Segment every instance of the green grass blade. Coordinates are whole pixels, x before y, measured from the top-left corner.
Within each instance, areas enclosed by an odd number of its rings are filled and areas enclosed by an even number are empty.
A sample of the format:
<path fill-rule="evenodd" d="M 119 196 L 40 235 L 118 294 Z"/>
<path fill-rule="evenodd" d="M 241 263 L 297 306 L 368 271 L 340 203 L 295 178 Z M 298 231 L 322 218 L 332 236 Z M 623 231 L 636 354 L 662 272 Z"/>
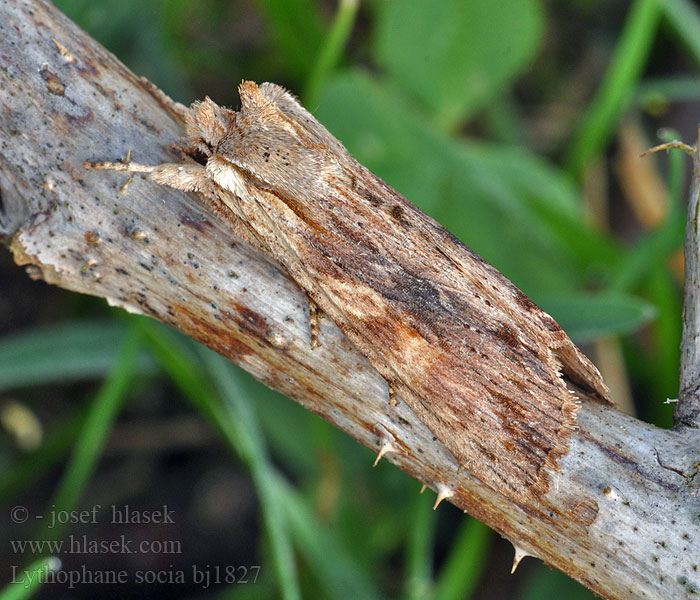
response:
<path fill-rule="evenodd" d="M 434 600 L 466 600 L 472 596 L 480 580 L 487 563 L 489 550 L 492 538 L 491 531 L 487 526 L 473 518 L 469 518 L 465 516 L 465 520 L 461 526 L 452 545 L 449 555 L 436 581 Z"/>
<path fill-rule="evenodd" d="M 37 592 L 48 574 L 60 568 L 60 561 L 55 557 L 42 557 L 21 570 L 23 574 L 13 577 L 13 581 L 6 586 L 0 593 L 0 600 L 26 600 L 31 597 Z"/>
<path fill-rule="evenodd" d="M 679 382 L 680 347 L 682 331 L 681 319 L 677 318 L 682 313 L 682 298 L 680 288 L 665 267 L 659 265 L 650 274 L 642 290 L 656 308 L 657 316 L 651 328 L 652 343 L 644 375 L 647 380 L 645 387 L 649 397 L 657 400 L 642 417 L 659 426 L 668 427 L 672 425 L 670 406 L 663 404 L 663 398 L 676 398 L 678 394 Z"/>
<path fill-rule="evenodd" d="M 661 78 L 648 78 L 639 84 L 635 96 L 635 105 L 642 107 L 646 107 L 660 104 L 665 106 L 673 102 L 688 102 L 697 101 L 700 97 L 700 79 L 696 76 L 670 76 Z"/>
<path fill-rule="evenodd" d="M 571 338 L 578 343 L 590 341 L 604 335 L 620 335 L 631 332 L 652 320 L 656 314 L 655 308 L 652 304 L 637 297 L 626 294 L 606 292 L 593 294 L 574 292 L 544 299 L 541 304 L 542 308 L 554 317 Z"/>
<path fill-rule="evenodd" d="M 700 12 L 696 4 L 687 0 L 658 0 L 664 15 L 669 23 L 676 31 L 687 48 L 696 64 L 700 66 Z"/>
<path fill-rule="evenodd" d="M 406 597 L 411 600 L 430 598 L 433 580 L 432 563 L 437 513 L 431 509 L 435 497 L 426 490 L 423 494 L 418 495 L 415 501 L 411 523 L 408 533 L 406 552 Z"/>
<path fill-rule="evenodd" d="M 257 419 L 244 397 L 243 389 L 232 372 L 232 366 L 225 360 L 202 348 L 200 353 L 210 377 L 206 379 L 184 346 L 175 334 L 151 323 L 143 323 L 149 345 L 163 369 L 203 416 L 218 430 L 227 444 L 241 459 L 250 471 L 259 496 L 260 506 L 270 545 L 282 597 L 289 600 L 296 600 L 302 597 L 296 575 L 293 555 L 286 529 L 286 524 L 270 481 L 273 468 L 270 463 Z M 221 406 L 209 380 L 212 380 L 220 395 L 225 401 L 225 407 Z"/>
<path fill-rule="evenodd" d="M 273 561 L 284 599 L 292 600 L 302 598 L 297 576 L 292 547 L 288 534 L 286 520 L 281 508 L 279 500 L 275 494 L 276 489 L 272 480 L 274 471 L 268 456 L 259 423 L 232 364 L 214 353 L 201 347 L 200 355 L 228 410 L 229 416 L 227 429 L 231 432 L 239 453 L 249 469 L 259 496 L 262 515 L 272 554 Z"/>
<path fill-rule="evenodd" d="M 565 161 L 566 167 L 576 178 L 580 178 L 591 159 L 600 153 L 612 134 L 618 119 L 632 97 L 638 79 L 648 56 L 661 14 L 657 0 L 636 0 L 631 9 L 612 59 L 598 91 L 583 117 L 577 130 Z"/>
<path fill-rule="evenodd" d="M 276 495 L 280 500 L 296 544 L 325 593 L 322 597 L 330 598 L 366 600 L 381 599 L 381 595 L 371 584 L 367 575 L 353 560 L 335 538 L 312 514 L 305 500 L 288 485 L 279 475 L 275 474 Z"/>
<path fill-rule="evenodd" d="M 617 266 L 611 272 L 608 290 L 618 292 L 630 292 L 636 289 L 649 274 L 657 267 L 664 266 L 670 253 L 682 246 L 685 226 L 685 220 L 678 210 L 669 215 L 662 225 L 646 235 L 637 243 L 627 250 Z"/>
<path fill-rule="evenodd" d="M 284 512 L 284 519 L 293 534 L 293 539 L 307 559 L 307 563 L 323 587 L 332 592 L 333 597 L 374 598 L 380 597 L 369 584 L 365 573 L 358 568 L 332 535 L 323 531 L 322 525 L 314 520 L 303 500 L 286 487 L 278 473 L 268 464 L 262 480 L 265 490 L 264 500 L 276 503 Z M 222 408 L 215 400 L 209 381 L 204 379 L 193 364 L 174 334 L 145 321 L 143 325 L 149 345 L 161 366 L 184 393 L 221 434 L 224 440 L 231 449 L 242 457 L 252 459 L 258 469 L 263 456 L 256 447 L 256 432 L 253 436 L 247 432 L 242 422 L 235 423 L 229 410 L 233 410 L 237 417 L 249 418 L 252 413 L 248 410 L 240 414 L 236 413 L 237 404 L 230 405 L 228 410 Z M 213 374 L 215 383 L 224 385 L 230 400 L 236 398 L 235 387 L 218 378 L 220 373 Z M 257 423 L 252 431 L 260 431 Z M 282 592 L 296 593 L 290 589 Z M 262 510 L 270 509 L 263 505 Z M 255 480 L 257 485 L 261 480 Z"/>
<path fill-rule="evenodd" d="M 19 332 L 0 339 L 0 391 L 22 386 L 54 383 L 87 379 L 98 379 L 106 374 L 113 364 L 124 337 L 124 325 L 121 321 L 104 319 L 96 321 L 71 321 L 53 326 L 43 326 Z M 138 361 L 138 372 L 147 373 L 153 371 L 152 363 L 145 359 Z"/>
<path fill-rule="evenodd" d="M 303 95 L 304 104 L 312 110 L 319 103 L 320 93 L 326 81 L 341 57 L 356 18 L 360 0 L 340 0 L 335 18 L 309 74 Z"/>
<path fill-rule="evenodd" d="M 196 409 L 201 413 L 228 438 L 230 434 L 226 428 L 221 429 L 226 420 L 222 409 L 215 399 L 213 388 L 203 377 L 201 373 L 195 365 L 196 357 L 183 342 L 184 338 L 173 331 L 161 326 L 154 322 L 142 321 L 140 325 L 148 348 L 160 366 L 185 396 L 194 404 Z"/>
<path fill-rule="evenodd" d="M 56 510 L 72 510 L 76 505 L 90 475 L 93 471 L 107 438 L 110 429 L 127 395 L 134 376 L 136 363 L 141 346 L 141 336 L 136 326 L 132 327 L 120 349 L 117 360 L 95 398 L 78 438 L 68 465 L 51 502 L 52 508 Z M 45 518 L 38 535 L 39 539 L 59 539 L 65 526 L 59 524 L 52 530 L 48 529 L 49 520 Z"/>
<path fill-rule="evenodd" d="M 316 4 L 310 0 L 286 0 L 282 3 L 278 0 L 255 0 L 257 4 L 266 17 L 267 25 L 272 31 L 280 59 L 296 77 L 303 78 L 322 44 L 323 36 L 323 25 L 318 13 Z"/>

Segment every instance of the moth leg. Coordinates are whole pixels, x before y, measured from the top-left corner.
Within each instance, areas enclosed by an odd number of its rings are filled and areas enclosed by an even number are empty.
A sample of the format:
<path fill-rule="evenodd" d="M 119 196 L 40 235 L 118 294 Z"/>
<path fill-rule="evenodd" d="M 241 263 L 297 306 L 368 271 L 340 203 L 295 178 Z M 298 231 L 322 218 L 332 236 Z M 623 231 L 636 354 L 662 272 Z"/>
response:
<path fill-rule="evenodd" d="M 388 381 L 388 388 L 389 404 L 392 408 L 398 406 L 398 401 L 396 389 L 395 385 L 392 382 Z"/>
<path fill-rule="evenodd" d="M 120 185 L 118 192 L 122 194 L 125 194 L 129 186 L 133 179 L 130 175 L 121 187 Z M 129 149 L 126 154 L 124 158 L 119 160 L 121 163 L 128 164 L 131 162 L 131 149 Z"/>
<path fill-rule="evenodd" d="M 235 203 L 235 199 L 224 197 L 227 193 L 216 185 L 207 175 L 205 167 L 196 163 L 168 163 L 152 166 L 128 162 L 130 155 L 124 161 L 116 162 L 92 162 L 86 161 L 83 166 L 88 169 L 112 170 L 146 174 L 148 178 L 158 183 L 176 189 L 189 192 L 193 191 L 201 194 L 209 200 L 208 204 L 220 218 L 227 223 L 235 234 L 262 252 L 271 255 L 265 244 L 231 208 Z"/>
<path fill-rule="evenodd" d="M 307 294 L 306 298 L 309 311 L 310 345 L 312 349 L 319 347 L 319 313 L 320 309 L 314 301 Z"/>
<path fill-rule="evenodd" d="M 86 161 L 83 166 L 88 169 L 123 171 L 131 173 L 142 173 L 147 174 L 148 178 L 158 183 L 178 190 L 199 192 L 209 195 L 215 195 L 212 181 L 208 178 L 204 167 L 196 163 L 177 164 L 173 163 L 165 163 L 158 165 L 146 165 L 129 162 L 92 162 Z"/>

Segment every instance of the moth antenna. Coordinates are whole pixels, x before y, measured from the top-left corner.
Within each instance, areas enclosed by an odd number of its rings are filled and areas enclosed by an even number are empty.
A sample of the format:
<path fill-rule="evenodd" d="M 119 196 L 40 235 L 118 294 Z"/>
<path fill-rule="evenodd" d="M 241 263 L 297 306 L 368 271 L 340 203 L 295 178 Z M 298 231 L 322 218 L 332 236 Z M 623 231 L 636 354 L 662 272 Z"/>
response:
<path fill-rule="evenodd" d="M 511 542 L 514 548 L 514 557 L 512 567 L 510 573 L 513 575 L 523 558 L 528 557 L 526 556 L 536 557 L 525 550 L 519 546 Z"/>
<path fill-rule="evenodd" d="M 442 484 L 437 485 L 437 497 L 433 506 L 434 511 L 442 501 L 453 496 L 455 492 L 448 487 Z"/>
<path fill-rule="evenodd" d="M 157 166 L 145 165 L 129 162 L 94 162 L 86 161 L 82 164 L 85 169 L 107 170 L 123 171 L 132 172 L 151 173 L 157 170 Z"/>

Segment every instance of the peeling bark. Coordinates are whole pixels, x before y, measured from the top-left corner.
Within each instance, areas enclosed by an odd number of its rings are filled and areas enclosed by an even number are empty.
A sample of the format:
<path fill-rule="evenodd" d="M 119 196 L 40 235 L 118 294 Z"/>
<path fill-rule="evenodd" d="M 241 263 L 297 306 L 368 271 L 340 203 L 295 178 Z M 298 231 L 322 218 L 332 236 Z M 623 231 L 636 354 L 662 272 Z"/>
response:
<path fill-rule="evenodd" d="M 384 458 L 435 490 L 452 490 L 449 501 L 488 524 L 521 550 L 565 572 L 605 598 L 685 598 L 700 591 L 700 430 L 689 428 L 662 430 L 582 398 L 578 431 L 571 433 L 568 450 L 545 496 L 515 502 L 476 481 L 465 469 L 457 473 L 453 457 L 402 402 L 389 414 L 386 383 L 327 317 L 319 321 L 322 346 L 311 350 L 305 296 L 273 262 L 235 236 L 230 226 L 202 206 L 196 197 L 136 177 L 124 192 L 126 176 L 118 174 L 87 175 L 81 166 L 85 160 L 118 160 L 130 150 L 135 161 L 150 164 L 179 160 L 169 145 L 182 133 L 181 125 L 138 78 L 48 3 L 20 0 L 0 4 L 0 231 L 19 265 L 26 265 L 31 274 L 61 287 L 106 298 L 109 303 L 157 318 L 217 351 L 377 452 L 388 440 L 393 448 Z"/>

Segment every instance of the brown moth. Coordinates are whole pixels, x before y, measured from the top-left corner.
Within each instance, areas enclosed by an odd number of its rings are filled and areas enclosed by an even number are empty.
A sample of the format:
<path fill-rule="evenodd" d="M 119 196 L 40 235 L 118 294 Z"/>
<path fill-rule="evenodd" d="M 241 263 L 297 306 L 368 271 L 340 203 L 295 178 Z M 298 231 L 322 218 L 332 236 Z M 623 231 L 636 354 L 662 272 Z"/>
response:
<path fill-rule="evenodd" d="M 216 209 L 236 216 L 237 229 L 282 265 L 310 299 L 312 333 L 316 332 L 315 307 L 326 313 L 388 382 L 392 404 L 400 397 L 469 473 L 494 489 L 515 498 L 547 491 L 550 482 L 544 468 L 557 469 L 558 458 L 567 452 L 567 436 L 576 427 L 577 387 L 604 403 L 609 395 L 599 373 L 554 321 L 501 274 L 424 213 L 350 156 L 346 149 L 289 92 L 271 83 L 244 82 L 240 87 L 241 109 L 237 112 L 219 106 L 208 99 L 183 108 L 190 162 L 153 166 L 101 162 L 85 166 L 147 173 L 159 184 L 197 192 Z"/>

